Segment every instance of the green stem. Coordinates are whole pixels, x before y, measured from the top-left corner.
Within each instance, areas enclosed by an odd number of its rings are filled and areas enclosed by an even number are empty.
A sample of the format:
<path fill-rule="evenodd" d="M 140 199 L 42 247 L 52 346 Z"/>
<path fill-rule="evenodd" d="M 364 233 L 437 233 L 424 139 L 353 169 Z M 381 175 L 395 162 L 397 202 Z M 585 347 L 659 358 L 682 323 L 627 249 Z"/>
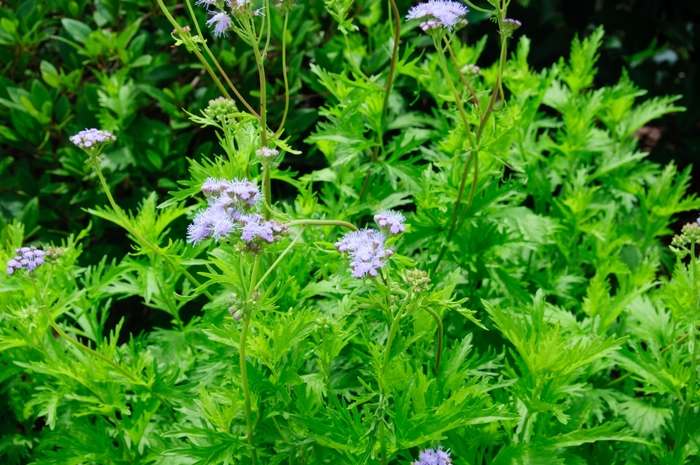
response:
<path fill-rule="evenodd" d="M 477 95 L 475 91 L 463 74 L 456 59 L 456 57 L 451 46 L 450 42 L 448 40 L 447 46 L 450 56 L 460 78 L 460 79 L 469 91 L 477 107 L 479 114 L 481 114 L 481 109 L 480 102 Z"/>
<path fill-rule="evenodd" d="M 469 166 L 473 158 L 475 163 L 474 172 L 474 177 L 470 191 L 467 206 L 471 207 L 475 193 L 478 177 L 478 145 L 489 116 L 493 111 L 493 107 L 497 98 L 507 56 L 507 41 L 505 37 L 502 38 L 501 50 L 499 60 L 499 70 L 489 103 L 484 114 L 480 119 L 480 123 L 472 143 L 474 148 L 471 150 L 463 171 L 457 197 L 451 218 L 450 225 L 446 239 L 443 245 L 433 268 L 433 272 L 436 272 L 446 252 L 447 248 L 456 229 L 459 210 L 464 192 Z M 456 89 L 448 75 L 443 53 L 439 53 L 443 67 L 443 71 L 446 75 L 457 99 Z M 460 101 L 459 102 L 458 108 L 462 108 L 463 120 L 467 134 L 472 134 L 468 127 L 466 121 Z M 464 221 L 465 216 L 460 223 Z"/>
<path fill-rule="evenodd" d="M 203 35 L 191 4 L 191 0 L 186 1 L 191 18 L 197 30 L 198 35 L 202 40 L 202 44 L 209 57 L 217 68 L 226 81 L 228 85 L 237 97 L 250 112 L 259 119 L 260 117 L 257 112 L 253 109 L 243 97 L 232 83 L 227 75 L 211 51 L 203 37 Z M 227 95 L 224 95 L 228 98 L 231 98 Z"/>
<path fill-rule="evenodd" d="M 700 290 L 699 292 L 696 276 L 696 266 L 695 243 L 691 242 L 691 259 L 690 263 L 691 267 L 691 275 L 693 283 L 693 289 L 695 297 L 693 316 L 689 331 L 689 341 L 691 356 L 691 373 L 689 394 L 686 403 L 686 407 L 690 412 L 691 404 L 695 396 L 697 379 L 697 363 L 696 348 L 697 344 L 695 338 L 695 329 L 696 323 L 695 319 L 698 314 L 698 310 L 700 307 Z"/>
<path fill-rule="evenodd" d="M 384 432 L 385 427 L 384 423 L 380 418 L 379 423 L 379 437 L 381 453 L 381 461 L 382 465 L 388 465 L 388 461 L 386 445 L 385 430 Z"/>
<path fill-rule="evenodd" d="M 240 337 L 239 349 L 240 359 L 241 383 L 244 395 L 248 442 L 251 447 L 251 457 L 253 465 L 257 465 L 257 454 L 254 441 L 254 428 L 252 418 L 251 397 L 248 382 L 246 360 L 246 340 L 249 327 L 253 314 L 253 309 L 251 305 L 251 298 L 256 277 L 260 261 L 260 256 L 255 256 L 253 267 L 251 274 L 251 282 L 248 291 L 246 307 L 243 324 Z M 241 278 L 244 281 L 243 275 Z"/>
<path fill-rule="evenodd" d="M 438 336 L 436 356 L 435 367 L 435 375 L 437 376 L 439 372 L 439 368 L 441 360 L 443 343 L 443 327 L 440 316 L 432 309 L 428 307 L 422 306 L 422 308 L 428 312 L 434 319 L 437 325 Z"/>
<path fill-rule="evenodd" d="M 342 227 L 356 231 L 359 229 L 356 226 L 350 223 L 344 221 L 338 220 L 315 220 L 306 219 L 302 220 L 296 220 L 288 222 L 287 225 L 288 227 L 301 225 L 314 226 L 337 226 Z"/>
<path fill-rule="evenodd" d="M 99 164 L 98 157 L 91 156 L 93 165 L 102 185 L 109 202 L 113 210 L 119 219 L 122 227 L 139 241 L 143 245 L 150 249 L 155 253 L 162 257 L 174 268 L 178 269 L 195 287 L 199 287 L 200 283 L 182 265 L 174 261 L 168 254 L 163 252 L 160 248 L 153 244 L 131 227 L 130 223 L 123 213 L 121 209 L 116 203 L 111 193 L 111 191 L 103 175 Z M 207 291 L 203 292 L 211 301 L 215 298 Z"/>
<path fill-rule="evenodd" d="M 158 3 L 161 9 L 180 36 L 186 44 L 195 54 L 207 71 L 217 87 L 218 87 L 220 91 L 226 98 L 230 98 L 230 95 L 220 81 L 209 64 L 202 55 L 197 46 L 183 30 L 181 26 L 177 23 L 164 4 L 162 0 L 157 0 Z"/>
<path fill-rule="evenodd" d="M 256 290 L 263 284 L 265 280 L 272 272 L 278 265 L 286 254 L 292 249 L 295 244 L 301 237 L 304 231 L 306 226 L 302 226 L 301 230 L 293 240 L 270 267 L 265 273 L 255 286 L 253 290 Z"/>
<path fill-rule="evenodd" d="M 390 6 L 395 23 L 394 34 L 394 41 L 387 82 L 384 92 L 382 108 L 380 119 L 379 131 L 376 133 L 375 146 L 371 152 L 371 163 L 367 170 L 360 193 L 359 199 L 360 203 L 363 199 L 368 187 L 372 169 L 372 163 L 377 162 L 377 147 L 383 147 L 384 127 L 386 123 L 386 118 L 390 94 L 392 89 L 396 70 L 396 63 L 398 59 L 398 50 L 400 38 L 401 24 L 401 18 L 396 5 L 395 0 L 389 0 Z"/>
<path fill-rule="evenodd" d="M 268 165 L 265 165 L 263 169 L 263 196 L 268 204 L 271 202 L 271 182 L 270 169 Z M 264 215 L 266 220 L 270 220 L 270 210 L 265 209 Z"/>
<path fill-rule="evenodd" d="M 266 103 L 266 80 L 264 67 L 260 50 L 257 43 L 253 41 L 253 49 L 259 76 L 260 94 L 260 115 L 261 147 L 265 147 L 267 144 L 267 126 Z"/>
<path fill-rule="evenodd" d="M 288 25 L 288 20 L 289 14 L 286 13 L 284 19 L 282 34 L 282 67 L 285 98 L 285 104 L 281 122 L 278 129 L 274 134 L 272 138 L 274 139 L 280 134 L 284 127 L 288 113 L 290 100 L 286 58 L 286 36 Z"/>

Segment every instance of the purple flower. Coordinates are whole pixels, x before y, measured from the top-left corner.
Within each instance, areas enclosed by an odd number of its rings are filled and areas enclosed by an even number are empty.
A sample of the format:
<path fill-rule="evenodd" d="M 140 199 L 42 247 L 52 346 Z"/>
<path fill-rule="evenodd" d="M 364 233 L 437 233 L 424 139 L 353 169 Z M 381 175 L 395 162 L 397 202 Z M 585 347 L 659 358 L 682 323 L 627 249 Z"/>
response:
<path fill-rule="evenodd" d="M 392 235 L 396 235 L 405 232 L 405 225 L 404 227 L 405 218 L 401 213 L 391 210 L 386 210 L 374 216 L 375 221 L 383 233 Z"/>
<path fill-rule="evenodd" d="M 187 231 L 187 242 L 195 244 L 212 237 L 217 243 L 219 239 L 226 238 L 235 231 L 236 225 L 228 212 L 221 208 L 211 207 L 197 213 Z"/>
<path fill-rule="evenodd" d="M 241 237 L 245 242 L 251 242 L 258 238 L 266 241 L 270 243 L 274 242 L 274 237 L 272 228 L 269 222 L 261 222 L 251 221 L 243 225 Z"/>
<path fill-rule="evenodd" d="M 101 144 L 110 143 L 116 140 L 116 137 L 110 133 L 105 131 L 92 128 L 81 131 L 77 134 L 70 137 L 69 140 L 82 149 L 89 151 L 94 151 L 103 145 Z"/>
<path fill-rule="evenodd" d="M 196 6 L 204 6 L 207 8 L 211 7 L 216 5 L 216 0 L 197 0 L 195 3 Z"/>
<path fill-rule="evenodd" d="M 6 273 L 10 275 L 14 274 L 17 270 L 25 269 L 27 272 L 31 272 L 44 263 L 45 252 L 36 248 L 34 245 L 30 247 L 23 247 L 15 250 L 16 256 L 8 261 Z"/>
<path fill-rule="evenodd" d="M 451 465 L 452 463 L 449 450 L 448 451 L 444 451 L 441 446 L 436 449 L 427 449 L 423 451 L 419 454 L 419 460 L 414 462 L 413 465 Z"/>
<path fill-rule="evenodd" d="M 455 25 L 459 23 L 467 13 L 468 9 L 460 3 L 448 0 L 430 0 L 426 3 L 421 3 L 413 7 L 406 16 L 406 20 L 417 19 L 422 19 L 421 28 L 425 31 L 438 28 L 446 28 L 451 31 Z"/>
<path fill-rule="evenodd" d="M 207 21 L 207 25 L 214 28 L 214 35 L 218 37 L 225 36 L 227 31 L 232 27 L 232 19 L 227 13 L 223 12 L 216 13 L 212 13 L 212 17 Z"/>
<path fill-rule="evenodd" d="M 228 180 L 208 177 L 201 187 L 202 192 L 208 197 L 213 199 L 209 204 L 217 203 L 227 208 L 230 207 L 246 210 L 257 206 L 262 198 L 261 194 L 257 187 L 246 179 L 230 181 Z"/>
<path fill-rule="evenodd" d="M 393 250 L 385 248 L 385 243 L 386 237 L 381 232 L 371 229 L 365 229 L 348 233 L 338 242 L 335 245 L 340 252 L 347 253 L 351 259 L 350 266 L 353 270 L 352 275 L 357 278 L 362 278 L 368 276 L 373 277 L 377 276 L 377 270 L 383 266 L 388 258 L 393 254 Z"/>

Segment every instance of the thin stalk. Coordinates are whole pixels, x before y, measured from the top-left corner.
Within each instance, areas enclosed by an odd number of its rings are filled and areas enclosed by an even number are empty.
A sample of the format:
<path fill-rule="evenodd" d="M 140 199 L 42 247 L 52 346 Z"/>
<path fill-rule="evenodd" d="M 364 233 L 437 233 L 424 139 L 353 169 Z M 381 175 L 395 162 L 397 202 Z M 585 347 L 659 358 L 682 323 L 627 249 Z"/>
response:
<path fill-rule="evenodd" d="M 152 243 L 131 227 L 130 223 L 123 213 L 121 209 L 116 203 L 111 193 L 111 191 L 101 171 L 97 157 L 93 156 L 92 161 L 96 172 L 111 206 L 121 223 L 121 226 L 136 238 L 140 242 L 148 248 L 165 259 L 172 267 L 177 269 L 196 287 L 200 286 L 198 280 L 193 276 L 180 264 L 176 262 L 168 255 L 162 251 L 159 247 Z M 207 291 L 202 292 L 211 300 L 215 298 Z"/>
<path fill-rule="evenodd" d="M 467 205 L 471 207 L 475 193 L 478 176 L 478 144 L 489 116 L 493 111 L 493 107 L 499 92 L 500 85 L 507 55 L 507 41 L 505 37 L 502 38 L 501 50 L 499 60 L 499 70 L 490 101 L 484 114 L 480 119 L 480 123 L 473 141 L 473 148 L 465 165 L 462 175 L 457 197 L 451 218 L 447 237 L 443 245 L 433 268 L 433 272 L 436 272 L 446 252 L 447 248 L 456 229 L 459 210 L 464 192 L 469 166 L 473 158 L 475 163 L 474 174 Z M 456 91 L 447 71 L 444 58 L 443 53 L 439 53 L 443 67 L 443 72 L 446 74 L 456 99 L 458 98 Z M 466 116 L 463 114 L 463 120 L 468 134 L 472 134 L 466 125 Z M 459 104 L 457 108 L 461 108 L 461 101 L 458 100 Z M 464 217 L 460 223 L 463 223 Z"/>
<path fill-rule="evenodd" d="M 186 0 L 190 15 L 199 36 L 202 40 L 202 44 L 209 57 L 217 68 L 226 81 L 228 85 L 237 97 L 250 112 L 259 119 L 261 118 L 256 111 L 251 107 L 230 80 L 228 76 L 223 69 L 216 58 L 211 51 L 203 37 L 203 35 L 191 4 L 190 0 Z M 224 95 L 228 98 L 230 96 Z"/>
<path fill-rule="evenodd" d="M 248 442 L 251 447 L 251 457 L 253 465 L 257 465 L 257 454 L 254 441 L 254 428 L 252 418 L 251 397 L 248 382 L 246 360 L 246 340 L 249 327 L 253 312 L 250 301 L 260 261 L 260 256 L 255 256 L 253 267 L 251 274 L 251 280 L 249 288 L 248 286 L 247 306 L 240 337 L 239 349 L 240 359 L 241 383 L 244 395 Z M 242 281 L 245 279 L 241 276 Z"/>
<path fill-rule="evenodd" d="M 281 122 L 278 129 L 272 137 L 274 139 L 280 134 L 284 127 L 288 113 L 290 100 L 286 58 L 286 36 L 288 25 L 288 20 L 289 14 L 286 13 L 284 19 L 282 34 L 282 66 L 285 100 L 285 104 Z"/>
<path fill-rule="evenodd" d="M 695 396 L 697 377 L 697 365 L 696 348 L 697 344 L 695 338 L 695 319 L 692 320 L 689 331 L 689 343 L 691 355 L 691 373 L 689 394 L 687 397 L 686 407 L 690 412 L 691 404 Z M 700 294 L 697 283 L 696 274 L 696 264 L 695 245 L 694 241 L 691 245 L 691 259 L 690 263 L 691 267 L 691 275 L 693 283 L 693 288 L 695 296 L 694 316 L 698 315 L 698 310 L 700 306 Z"/>
<path fill-rule="evenodd" d="M 356 226 L 350 223 L 340 220 L 315 220 L 305 219 L 303 220 L 296 220 L 288 222 L 287 225 L 288 227 L 300 225 L 317 226 L 337 226 L 342 227 L 356 231 L 359 229 Z"/>
<path fill-rule="evenodd" d="M 394 36 L 394 41 L 386 87 L 384 89 L 384 95 L 379 130 L 377 133 L 375 142 L 376 146 L 371 150 L 371 162 L 364 179 L 359 198 L 360 203 L 362 201 L 366 192 L 369 182 L 371 176 L 372 164 L 377 161 L 377 147 L 382 146 L 384 131 L 384 127 L 386 123 L 386 116 L 388 109 L 388 104 L 390 95 L 393 85 L 396 69 L 396 63 L 398 59 L 398 50 L 400 38 L 401 24 L 401 20 L 395 0 L 389 0 L 390 6 L 395 23 Z"/>
<path fill-rule="evenodd" d="M 267 21 L 266 42 L 262 54 L 262 59 L 266 59 L 271 39 L 271 16 L 270 9 L 269 0 L 264 0 L 265 6 L 264 5 L 265 10 L 265 14 Z"/>
<path fill-rule="evenodd" d="M 349 60 L 352 66 L 357 73 L 366 81 L 376 87 L 380 89 L 384 90 L 384 88 L 366 76 L 357 63 L 355 63 L 353 56 L 352 58 L 352 53 L 350 49 L 350 46 L 347 34 L 343 34 L 346 47 L 348 51 L 349 55 Z"/>
<path fill-rule="evenodd" d="M 161 9 L 175 29 L 189 47 L 195 54 L 207 71 L 217 87 L 218 87 L 220 91 L 226 98 L 230 98 L 230 95 L 218 78 L 209 64 L 202 55 L 194 42 L 190 40 L 183 30 L 181 26 L 177 23 L 164 4 L 162 0 L 157 0 L 158 3 Z"/>
<path fill-rule="evenodd" d="M 381 461 L 382 465 L 388 465 L 388 461 L 386 445 L 385 432 L 385 426 L 383 421 L 379 420 L 379 437 L 381 453 Z"/>
<path fill-rule="evenodd" d="M 259 76 L 260 94 L 260 111 L 261 143 L 261 147 L 265 147 L 267 144 L 267 126 L 266 103 L 266 80 L 264 67 L 260 50 L 257 43 L 253 41 L 253 49 Z"/>
<path fill-rule="evenodd" d="M 474 89 L 469 83 L 461 71 L 450 43 L 448 40 L 447 46 L 450 56 L 460 78 L 460 79 L 467 88 L 472 96 L 474 101 L 477 106 L 479 114 L 481 114 L 481 109 L 480 102 Z"/>
<path fill-rule="evenodd" d="M 265 165 L 263 169 L 263 196 L 266 200 L 266 203 L 269 203 L 271 198 L 271 184 L 270 169 L 268 165 Z M 265 208 L 264 216 L 266 221 L 270 219 L 270 210 Z"/>
<path fill-rule="evenodd" d="M 295 244 L 301 237 L 306 227 L 307 226 L 302 226 L 301 230 L 293 240 L 270 267 L 265 273 L 255 286 L 253 290 L 256 290 L 262 285 L 265 280 L 272 272 L 278 265 L 286 254 L 292 249 Z"/>
<path fill-rule="evenodd" d="M 435 374 L 437 377 L 441 360 L 443 343 L 443 327 L 440 316 L 433 310 L 428 307 L 422 306 L 422 308 L 427 311 L 434 319 L 437 325 L 438 336 L 436 357 L 435 366 Z"/>

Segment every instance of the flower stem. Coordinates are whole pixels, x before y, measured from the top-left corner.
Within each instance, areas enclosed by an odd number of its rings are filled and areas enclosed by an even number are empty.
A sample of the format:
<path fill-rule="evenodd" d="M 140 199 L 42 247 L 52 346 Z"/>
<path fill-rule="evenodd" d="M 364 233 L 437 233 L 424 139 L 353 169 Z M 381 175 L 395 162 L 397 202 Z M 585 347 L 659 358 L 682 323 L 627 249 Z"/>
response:
<path fill-rule="evenodd" d="M 226 98 L 230 98 L 230 95 L 216 75 L 210 65 L 202 55 L 195 43 L 191 40 L 170 13 L 164 4 L 162 0 L 157 0 L 158 3 L 161 9 L 180 36 L 182 37 L 189 49 L 191 49 L 195 54 L 207 71 L 217 87 L 218 87 L 220 91 Z"/>
<path fill-rule="evenodd" d="M 136 238 L 140 243 L 153 251 L 153 252 L 162 257 L 174 268 L 178 269 L 195 287 L 201 286 L 197 279 L 193 276 L 180 264 L 174 261 L 170 256 L 157 246 L 149 241 L 132 227 L 130 223 L 123 213 L 121 209 L 116 203 L 107 184 L 100 167 L 96 156 L 92 156 L 91 159 L 96 172 L 111 206 L 120 221 L 120 225 Z M 207 291 L 203 292 L 211 301 L 215 298 Z"/>
<path fill-rule="evenodd" d="M 237 97 L 243 104 L 258 120 L 260 117 L 257 112 L 253 109 L 243 97 L 232 83 L 229 78 L 208 46 L 206 40 L 204 40 L 202 32 L 191 5 L 191 0 L 186 1 L 191 18 L 197 30 L 198 35 L 202 40 L 202 44 L 209 57 L 217 68 L 226 81 L 228 85 Z M 224 95 L 228 98 L 231 98 L 227 95 Z"/>
<path fill-rule="evenodd" d="M 295 244 L 301 237 L 306 227 L 307 226 L 302 226 L 301 230 L 293 240 L 270 267 L 265 273 L 255 286 L 253 290 L 257 290 L 264 282 L 265 280 L 272 272 L 278 265 L 286 254 L 292 249 Z"/>
<path fill-rule="evenodd" d="M 272 137 L 275 138 L 280 134 L 284 127 L 288 113 L 290 98 L 286 59 L 286 37 L 288 25 L 288 20 L 289 14 L 286 13 L 284 19 L 282 34 L 282 67 L 285 98 L 285 104 L 281 122 L 277 130 Z"/>
<path fill-rule="evenodd" d="M 291 227 L 292 226 L 302 225 L 315 226 L 337 226 L 342 227 L 356 231 L 359 229 L 356 226 L 350 223 L 340 220 L 317 220 L 306 219 L 302 220 L 296 220 L 288 222 L 287 226 Z"/>
<path fill-rule="evenodd" d="M 388 109 L 388 104 L 390 95 L 393 85 L 396 69 L 396 63 L 398 59 L 398 50 L 400 38 L 401 24 L 401 20 L 395 0 L 389 0 L 390 6 L 395 23 L 394 36 L 394 41 L 386 87 L 384 89 L 384 95 L 379 130 L 376 136 L 376 145 L 371 152 L 371 162 L 368 168 L 364 179 L 359 198 L 360 203 L 364 199 L 371 175 L 372 167 L 372 163 L 377 162 L 377 157 L 378 147 L 382 146 L 384 127 L 386 123 L 386 116 Z"/>
<path fill-rule="evenodd" d="M 254 441 L 254 428 L 252 418 L 251 397 L 248 382 L 246 360 L 246 339 L 253 313 L 251 301 L 253 289 L 260 262 L 260 256 L 255 256 L 253 267 L 251 274 L 251 282 L 248 291 L 246 307 L 243 324 L 240 337 L 239 350 L 240 357 L 241 383 L 244 395 L 245 403 L 245 410 L 248 442 L 251 447 L 251 457 L 253 465 L 257 465 L 257 454 Z M 241 279 L 244 280 L 242 275 Z"/>

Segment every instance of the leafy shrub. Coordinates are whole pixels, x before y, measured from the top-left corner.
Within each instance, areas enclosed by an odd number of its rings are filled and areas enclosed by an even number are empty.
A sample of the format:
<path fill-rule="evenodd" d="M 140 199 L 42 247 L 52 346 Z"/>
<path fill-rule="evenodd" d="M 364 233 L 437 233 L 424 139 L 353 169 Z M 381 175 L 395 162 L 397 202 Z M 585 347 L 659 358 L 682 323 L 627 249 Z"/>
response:
<path fill-rule="evenodd" d="M 648 162 L 633 136 L 639 126 L 678 109 L 675 96 L 634 103 L 643 94 L 624 74 L 615 86 L 593 89 L 603 28 L 572 44 L 570 56 L 540 73 L 528 66 L 529 39 L 516 36 L 518 23 L 506 16 L 508 1 L 490 0 L 488 9 L 469 6 L 494 18 L 502 57 L 490 66 L 477 67 L 486 38 L 469 47 L 459 40 L 463 14 L 426 16 L 390 1 L 386 13 L 377 2 L 360 3 L 355 16 L 350 1 L 325 4 L 338 29 L 325 43 L 319 43 L 308 73 L 291 78 L 287 44 L 303 37 L 320 5 L 201 2 L 199 11 L 187 0 L 188 28 L 159 0 L 178 48 L 195 54 L 224 97 L 207 100 L 204 91 L 187 114 L 193 124 L 215 130 L 220 144 L 187 161 L 188 172 L 162 203 L 152 192 L 133 211 L 116 204 L 106 175 L 118 176 L 112 159 L 122 148 L 122 122 L 99 120 L 106 133 L 80 132 L 65 149 L 105 194 L 110 207 L 88 208 L 91 217 L 120 226 L 133 243 L 130 255 L 82 267 L 79 256 L 91 248 L 89 227 L 53 244 L 26 245 L 27 224 L 9 222 L 0 235 L 9 272 L 1 278 L 0 362 L 2 366 L 2 459 L 10 463 L 307 463 L 685 463 L 696 459 L 700 434 L 697 411 L 698 244 L 700 225 L 688 224 L 668 248 L 674 216 L 700 208 L 700 199 L 686 193 L 690 172 Z M 304 142 L 326 160 L 326 166 L 299 175 L 283 163 L 299 154 L 301 127 L 287 117 L 298 77 L 324 98 L 319 121 Z M 207 7 L 213 32 L 236 39 L 258 71 L 258 101 L 221 74 L 202 15 Z M 123 321 L 109 320 L 116 299 L 135 299 L 167 317 L 167 326 L 140 333 L 123 331 Z M 281 63 L 282 112 L 267 111 L 273 90 L 265 73 Z M 281 200 L 272 193 L 291 190 L 295 195 Z"/>

